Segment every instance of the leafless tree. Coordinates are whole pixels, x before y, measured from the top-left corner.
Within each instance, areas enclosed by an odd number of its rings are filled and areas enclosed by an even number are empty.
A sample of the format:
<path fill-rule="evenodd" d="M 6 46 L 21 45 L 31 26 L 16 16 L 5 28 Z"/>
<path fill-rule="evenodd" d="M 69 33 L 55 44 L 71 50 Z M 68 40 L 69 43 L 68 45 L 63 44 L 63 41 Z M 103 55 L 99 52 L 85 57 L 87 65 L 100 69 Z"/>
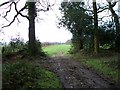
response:
<path fill-rule="evenodd" d="M 2 27 L 3 28 L 10 26 L 13 22 L 15 22 L 16 19 L 19 23 L 19 19 L 18 17 L 19 15 L 23 17 L 27 18 L 27 19 L 29 22 L 29 48 L 31 53 L 34 54 L 38 53 L 38 50 L 36 46 L 35 30 L 35 18 L 37 17 L 37 13 L 42 11 L 44 12 L 49 11 L 49 10 L 54 4 L 54 3 L 52 4 L 51 5 L 49 0 L 29 0 L 25 2 L 24 6 L 20 9 L 18 9 L 18 3 L 22 0 L 9 0 L 7 1 L 2 3 L 1 2 L 0 7 L 8 6 L 7 7 L 6 9 L 8 10 L 4 13 L 6 14 L 1 17 L 5 18 L 8 22 L 9 20 L 8 21 L 7 17 L 11 11 L 13 6 L 14 6 L 15 11 L 16 13 L 13 18 L 12 21 L 11 20 L 9 24 Z M 23 14 L 23 10 L 24 11 L 27 10 L 27 12 Z"/>

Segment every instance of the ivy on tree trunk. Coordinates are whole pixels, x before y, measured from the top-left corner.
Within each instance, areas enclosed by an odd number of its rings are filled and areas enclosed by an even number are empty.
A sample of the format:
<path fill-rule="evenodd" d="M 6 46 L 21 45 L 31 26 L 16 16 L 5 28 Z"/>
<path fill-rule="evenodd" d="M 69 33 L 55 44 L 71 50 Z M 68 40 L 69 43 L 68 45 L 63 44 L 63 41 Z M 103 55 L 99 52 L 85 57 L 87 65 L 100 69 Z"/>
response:
<path fill-rule="evenodd" d="M 35 2 L 28 2 L 28 10 L 29 24 L 29 49 L 31 54 L 34 55 L 36 54 L 38 50 L 36 44 L 35 31 L 35 23 L 36 11 Z"/>
<path fill-rule="evenodd" d="M 97 9 L 96 0 L 93 0 L 93 5 L 94 19 L 94 53 L 97 54 L 98 54 L 99 49 L 99 45 L 98 34 L 99 34 L 98 27 L 98 22 Z"/>

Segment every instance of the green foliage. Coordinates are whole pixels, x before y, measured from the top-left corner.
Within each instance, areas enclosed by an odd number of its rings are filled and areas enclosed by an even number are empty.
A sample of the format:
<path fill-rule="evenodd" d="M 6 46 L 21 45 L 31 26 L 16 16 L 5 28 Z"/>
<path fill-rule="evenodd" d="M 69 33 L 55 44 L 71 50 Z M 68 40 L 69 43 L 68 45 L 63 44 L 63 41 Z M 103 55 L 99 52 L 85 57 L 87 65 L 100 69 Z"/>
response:
<path fill-rule="evenodd" d="M 26 43 L 21 40 L 17 39 L 12 39 L 12 40 L 8 45 L 4 45 L 3 49 L 4 49 L 2 53 L 3 55 L 3 57 L 8 57 L 13 55 L 14 54 L 21 54 L 25 56 L 25 55 L 28 56 L 33 56 L 31 52 L 29 51 L 31 51 L 28 45 L 28 42 L 26 42 Z M 37 55 L 44 56 L 46 56 L 44 52 L 42 51 L 41 44 L 39 40 L 36 40 L 36 46 L 38 50 L 38 52 L 36 51 L 38 53 L 34 53 Z"/>
<path fill-rule="evenodd" d="M 91 50 L 91 51 L 93 50 L 93 46 L 96 46 L 94 45 L 93 44 L 94 40 L 95 40 L 93 35 L 95 34 L 94 29 L 93 20 L 91 19 L 95 18 L 91 15 L 93 14 L 85 9 L 87 8 L 85 7 L 83 2 L 73 2 L 67 1 L 69 2 L 62 2 L 60 8 L 59 8 L 62 14 L 62 18 L 59 18 L 59 23 L 58 27 L 62 27 L 60 26 L 67 28 L 67 30 L 69 30 L 72 34 L 73 35 L 72 40 L 72 49 L 70 49 L 74 51 L 71 51 L 72 53 L 79 52 L 79 50 L 83 49 L 87 50 Z M 117 32 L 117 36 L 116 33 L 115 25 L 113 21 L 114 20 L 108 20 L 106 21 L 101 23 L 99 27 L 98 26 L 99 31 L 97 36 L 99 37 L 99 42 L 98 46 L 104 46 L 101 48 L 106 48 L 113 49 L 117 51 L 120 51 L 120 47 L 119 49 L 120 43 L 119 44 L 120 40 L 120 36 L 119 38 L 120 35 Z M 107 45 L 108 45 L 109 43 L 110 47 L 106 46 Z"/>
<path fill-rule="evenodd" d="M 67 30 L 68 30 L 73 34 L 72 41 L 73 47 L 72 45 L 73 49 L 72 47 L 73 52 L 77 52 L 81 49 L 83 49 L 83 45 L 85 40 L 85 35 L 89 35 L 93 32 L 92 31 L 91 29 L 93 28 L 92 25 L 92 18 L 87 12 L 86 14 L 86 9 L 84 9 L 84 3 L 82 2 L 62 2 L 61 5 L 60 9 L 62 14 L 63 14 L 62 18 L 58 20 L 60 21 L 59 24 L 60 28 L 62 26 L 67 28 Z"/>
<path fill-rule="evenodd" d="M 58 55 L 67 55 L 69 50 L 71 46 L 71 45 L 62 44 L 60 45 L 53 45 L 45 47 L 43 47 L 43 51 L 47 53 L 49 56 Z"/>
<path fill-rule="evenodd" d="M 71 47 L 69 51 L 70 54 L 73 54 L 77 52 L 77 47 L 76 49 L 74 45 L 71 45 Z"/>
<path fill-rule="evenodd" d="M 44 53 L 44 51 L 42 50 L 42 45 L 41 42 L 39 40 L 36 40 L 35 44 L 36 44 L 36 48 L 37 48 L 36 52 L 33 52 L 30 50 L 30 48 L 28 48 L 28 53 L 30 56 L 35 56 L 36 57 L 36 56 L 46 56 L 46 54 Z M 27 43 L 29 43 L 27 42 Z M 28 45 L 28 44 L 27 44 Z M 29 46 L 28 47 L 29 47 Z"/>
<path fill-rule="evenodd" d="M 105 22 L 104 25 L 100 26 L 99 30 L 99 34 L 100 38 L 99 37 L 100 43 L 100 45 L 103 46 L 104 44 L 108 44 L 112 47 L 110 48 L 114 48 L 115 47 L 114 43 L 115 45 L 115 35 L 116 37 L 115 33 L 115 29 L 114 22 L 110 21 L 109 22 Z"/>
<path fill-rule="evenodd" d="M 110 49 L 111 47 L 111 45 L 109 44 L 105 44 L 102 46 L 100 46 L 100 48 L 105 49 Z"/>
<path fill-rule="evenodd" d="M 25 62 L 21 61 L 19 61 L 17 62 L 12 64 L 8 63 L 9 64 L 4 64 L 2 70 L 3 68 L 3 90 L 9 88 L 9 90 L 14 90 L 29 89 L 27 90 L 34 88 L 62 88 L 61 84 L 60 83 L 60 82 L 55 74 L 42 68 L 42 67 L 39 66 L 41 65 L 36 65 L 36 64 L 26 61 L 27 62 L 23 61 Z"/>
<path fill-rule="evenodd" d="M 38 49 L 38 55 L 42 56 L 46 56 L 45 52 L 42 50 L 42 45 L 40 41 L 38 40 L 36 40 L 36 45 Z"/>
<path fill-rule="evenodd" d="M 26 44 L 22 41 L 18 39 L 12 39 L 12 40 L 8 45 L 4 45 L 3 49 L 4 49 L 2 53 L 3 55 L 4 56 L 5 56 L 15 53 L 24 49 L 24 50 L 27 50 L 28 46 L 27 44 Z M 27 52 L 28 51 L 26 51 L 26 52 Z"/>

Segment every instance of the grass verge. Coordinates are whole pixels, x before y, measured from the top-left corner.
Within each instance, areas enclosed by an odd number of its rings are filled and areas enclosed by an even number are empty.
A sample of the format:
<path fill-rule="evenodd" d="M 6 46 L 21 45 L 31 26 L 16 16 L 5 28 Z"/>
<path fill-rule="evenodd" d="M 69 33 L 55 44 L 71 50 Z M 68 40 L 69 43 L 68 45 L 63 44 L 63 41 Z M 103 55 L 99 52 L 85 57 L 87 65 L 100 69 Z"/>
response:
<path fill-rule="evenodd" d="M 119 73 L 120 73 L 118 69 L 112 68 L 107 65 L 98 59 L 90 59 L 92 60 L 87 60 L 83 62 L 85 64 L 93 68 L 97 71 L 98 71 L 106 76 L 107 76 L 117 81 L 119 80 Z"/>
<path fill-rule="evenodd" d="M 79 61 L 83 64 L 88 66 L 89 67 L 93 69 L 99 73 L 105 76 L 114 80 L 119 83 L 120 83 L 120 71 L 119 67 L 120 63 L 119 62 L 120 60 L 118 60 L 118 56 L 116 55 L 104 57 L 91 57 L 83 55 L 80 54 L 82 53 L 77 53 L 79 54 L 74 55 L 75 59 Z"/>
<path fill-rule="evenodd" d="M 45 69 L 39 65 L 37 65 L 37 64 L 26 60 L 24 61 L 22 60 L 21 62 L 20 60 L 14 63 L 9 63 L 3 64 L 3 79 L 2 77 L 3 81 L 3 90 L 6 89 L 12 90 L 25 89 L 30 89 L 35 88 L 33 89 L 37 88 L 35 89 L 40 88 L 62 88 L 62 86 L 58 78 L 54 73 L 49 71 Z"/>

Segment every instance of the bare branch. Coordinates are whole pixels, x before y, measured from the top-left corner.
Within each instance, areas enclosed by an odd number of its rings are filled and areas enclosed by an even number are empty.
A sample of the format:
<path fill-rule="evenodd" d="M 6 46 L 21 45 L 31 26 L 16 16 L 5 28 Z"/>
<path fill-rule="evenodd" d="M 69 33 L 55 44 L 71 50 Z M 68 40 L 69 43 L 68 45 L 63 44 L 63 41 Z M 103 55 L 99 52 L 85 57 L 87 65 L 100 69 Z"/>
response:
<path fill-rule="evenodd" d="M 10 26 L 15 20 L 16 18 L 19 14 L 17 13 L 14 17 L 12 21 L 7 25 L 2 27 L 2 28 Z"/>
<path fill-rule="evenodd" d="M 3 17 L 4 18 L 6 18 L 8 14 L 11 10 L 12 6 L 15 2 L 13 2 L 11 1 L 10 5 L 5 9 L 9 8 L 8 12 L 7 10 L 6 13 Z M 19 0 L 15 3 L 17 3 L 21 0 Z"/>
<path fill-rule="evenodd" d="M 4 19 L 11 10 L 12 4 L 14 3 L 11 3 L 9 7 L 9 8 L 8 12 L 7 10 L 5 15 L 4 17 L 3 15 Z"/>
<path fill-rule="evenodd" d="M 17 25 L 19 25 L 20 21 L 18 17 L 16 18 L 18 22 L 17 21 Z"/>
<path fill-rule="evenodd" d="M 109 6 L 114 7 L 116 5 L 118 1 L 112 2 L 114 3 L 109 2 L 109 0 L 105 0 L 109 3 Z"/>
<path fill-rule="evenodd" d="M 110 5 L 113 7 L 115 6 L 117 2 L 112 2 L 114 3 Z"/>
<path fill-rule="evenodd" d="M 19 24 L 20 22 L 19 18 L 18 17 L 17 20 Z"/>
<path fill-rule="evenodd" d="M 3 18 L 7 19 L 5 20 L 9 22 L 10 22 L 7 18 L 3 16 Z"/>
<path fill-rule="evenodd" d="M 54 7 L 54 4 L 50 5 L 50 1 L 48 0 L 46 0 L 46 4 L 44 0 L 40 1 L 42 2 L 38 1 L 38 5 L 39 3 L 42 8 L 41 9 L 37 9 L 37 12 L 44 11 L 44 12 L 49 11 L 49 10 L 53 5 Z M 47 7 L 44 6 L 45 4 L 46 6 Z M 56 0 L 55 1 L 56 3 Z M 44 5 L 43 6 L 43 4 L 44 4 Z"/>
<path fill-rule="evenodd" d="M 7 25 L 2 27 L 2 28 L 10 26 L 13 22 L 17 19 L 19 23 L 19 19 L 17 18 L 19 14 L 20 15 L 23 17 L 26 17 L 29 21 L 29 17 L 27 15 L 23 15 L 22 12 L 23 11 L 28 8 L 26 7 L 29 5 L 25 4 L 24 7 L 19 10 L 17 8 L 17 3 L 21 0 L 17 0 L 15 3 L 14 0 L 10 0 L 6 2 L 5 1 L 2 5 L 1 3 L 0 6 L 2 6 L 11 2 L 12 2 L 9 7 L 9 9 L 10 10 L 6 11 L 4 18 L 8 21 L 6 17 L 7 17 L 8 14 L 11 10 L 13 4 L 14 4 L 16 13 L 17 13 L 14 17 L 12 21 Z M 44 12 L 49 11 L 49 8 L 55 4 L 50 5 L 49 0 L 47 0 L 47 3 L 43 0 L 42 1 L 42 5 L 40 1 L 38 3 L 44 8 L 38 9 L 37 8 L 37 12 L 44 11 Z M 43 4 L 47 5 L 46 8 Z"/>
<path fill-rule="evenodd" d="M 11 0 L 5 2 L 1 4 L 0 3 L 0 7 L 11 2 Z"/>
<path fill-rule="evenodd" d="M 42 18 L 37 17 L 36 20 L 36 22 L 40 23 L 38 22 L 43 21 L 45 20 Z"/>
<path fill-rule="evenodd" d="M 44 12 L 48 11 L 48 9 L 44 10 L 46 9 L 37 9 L 37 12 L 44 11 Z"/>
<path fill-rule="evenodd" d="M 25 3 L 25 6 L 18 11 L 17 8 L 17 3 L 16 2 L 12 2 L 15 6 L 15 10 L 17 13 L 14 17 L 12 21 L 7 25 L 2 27 L 2 28 L 10 26 L 15 20 L 19 14 L 20 15 L 23 17 L 27 17 L 25 18 L 29 19 L 27 15 L 23 15 L 21 12 L 25 9 L 26 9 L 27 5 Z"/>
<path fill-rule="evenodd" d="M 19 14 L 23 17 L 27 17 L 25 18 L 29 19 L 27 15 L 23 15 L 21 12 L 27 8 L 27 4 L 25 4 L 25 5 L 22 9 L 18 11 L 17 8 L 17 4 L 14 2 L 16 12 L 18 13 L 16 14 Z"/>
<path fill-rule="evenodd" d="M 99 13 L 107 9 L 110 9 L 107 7 L 101 10 L 97 11 L 97 13 Z"/>
<path fill-rule="evenodd" d="M 36 2 L 39 4 L 44 8 L 47 8 L 43 5 L 42 4 L 40 1 Z"/>

